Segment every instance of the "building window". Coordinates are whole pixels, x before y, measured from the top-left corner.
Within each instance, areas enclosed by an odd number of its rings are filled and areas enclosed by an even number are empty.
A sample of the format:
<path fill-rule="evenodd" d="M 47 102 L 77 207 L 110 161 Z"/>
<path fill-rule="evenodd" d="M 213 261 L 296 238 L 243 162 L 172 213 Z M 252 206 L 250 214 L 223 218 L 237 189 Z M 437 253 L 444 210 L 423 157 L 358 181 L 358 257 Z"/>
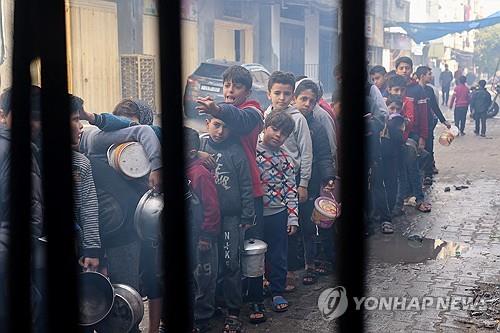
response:
<path fill-rule="evenodd" d="M 223 8 L 223 12 L 224 16 L 240 18 L 242 18 L 242 1 L 226 0 L 224 2 Z"/>
<path fill-rule="evenodd" d="M 319 18 L 320 26 L 327 28 L 336 29 L 334 30 L 338 29 L 338 13 L 337 9 L 332 11 L 320 11 Z"/>
<path fill-rule="evenodd" d="M 304 13 L 304 7 L 302 6 L 286 5 L 285 7 L 281 6 L 281 17 L 300 21 L 304 21 L 305 14 Z"/>

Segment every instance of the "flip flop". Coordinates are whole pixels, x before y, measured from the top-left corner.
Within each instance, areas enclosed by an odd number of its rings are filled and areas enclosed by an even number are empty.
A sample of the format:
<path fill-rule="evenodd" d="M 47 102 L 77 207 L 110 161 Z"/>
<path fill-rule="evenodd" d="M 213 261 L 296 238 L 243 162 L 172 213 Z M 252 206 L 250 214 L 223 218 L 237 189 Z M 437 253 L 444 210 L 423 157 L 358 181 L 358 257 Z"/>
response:
<path fill-rule="evenodd" d="M 419 211 L 424 213 L 428 213 L 431 212 L 431 205 L 423 202 L 418 204 L 414 207 Z"/>
<path fill-rule="evenodd" d="M 390 234 L 394 233 L 394 227 L 392 223 L 386 221 L 381 224 L 382 232 L 382 233 L 386 234 Z"/>
<path fill-rule="evenodd" d="M 273 311 L 278 312 L 284 312 L 288 310 L 288 301 L 284 298 L 281 296 L 274 296 L 272 302 L 272 307 Z"/>

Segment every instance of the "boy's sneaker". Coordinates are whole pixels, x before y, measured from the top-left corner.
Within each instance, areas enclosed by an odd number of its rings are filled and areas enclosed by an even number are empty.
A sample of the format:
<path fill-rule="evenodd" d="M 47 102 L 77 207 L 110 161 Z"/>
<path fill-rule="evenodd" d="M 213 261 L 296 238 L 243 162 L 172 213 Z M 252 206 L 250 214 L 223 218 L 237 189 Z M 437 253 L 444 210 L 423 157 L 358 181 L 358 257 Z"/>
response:
<path fill-rule="evenodd" d="M 481 137 L 486 137 L 486 135 L 484 134 L 480 134 Z"/>
<path fill-rule="evenodd" d="M 475 135 L 478 136 L 479 134 L 479 132 L 475 130 L 474 131 Z"/>

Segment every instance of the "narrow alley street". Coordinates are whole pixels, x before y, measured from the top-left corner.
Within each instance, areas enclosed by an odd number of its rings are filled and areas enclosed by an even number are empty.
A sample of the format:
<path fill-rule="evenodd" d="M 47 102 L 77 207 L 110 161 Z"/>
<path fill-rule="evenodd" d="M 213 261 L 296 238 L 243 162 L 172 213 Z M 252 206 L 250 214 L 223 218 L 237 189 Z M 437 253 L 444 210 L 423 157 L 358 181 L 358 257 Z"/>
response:
<path fill-rule="evenodd" d="M 475 311 L 473 317 L 467 310 L 429 308 L 416 310 L 380 310 L 366 311 L 366 332 L 494 332 L 499 322 L 500 268 L 500 173 L 499 167 L 500 123 L 499 118 L 488 120 L 487 138 L 473 135 L 473 119 L 468 119 L 466 135 L 458 138 L 448 147 L 436 145 L 436 160 L 440 172 L 427 192 L 433 207 L 432 212 L 428 214 L 419 213 L 410 206 L 405 207 L 406 215 L 395 220 L 396 232 L 392 235 L 375 235 L 370 237 L 366 297 L 388 297 L 472 297 L 475 292 L 488 291 L 492 298 L 486 301 L 497 311 Z M 267 303 L 269 318 L 267 322 L 258 326 L 246 325 L 246 332 L 331 332 L 336 325 L 335 320 L 329 322 L 322 319 L 318 306 L 318 296 L 324 289 L 339 285 L 333 277 L 322 277 L 315 286 L 299 286 L 299 290 L 287 296 L 291 306 L 290 310 L 282 314 L 273 313 Z M 452 121 L 452 114 L 448 110 L 446 117 Z M 438 126 L 436 134 L 441 133 Z"/>

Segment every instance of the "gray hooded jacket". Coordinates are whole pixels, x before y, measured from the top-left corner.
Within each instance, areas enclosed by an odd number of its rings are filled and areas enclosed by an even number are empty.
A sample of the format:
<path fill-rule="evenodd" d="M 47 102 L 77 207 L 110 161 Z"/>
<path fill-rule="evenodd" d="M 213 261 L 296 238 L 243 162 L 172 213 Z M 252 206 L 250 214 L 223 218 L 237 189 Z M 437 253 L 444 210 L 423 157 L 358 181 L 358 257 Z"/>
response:
<path fill-rule="evenodd" d="M 285 112 L 291 116 L 295 123 L 295 128 L 291 135 L 288 137 L 283 146 L 286 151 L 292 160 L 294 167 L 295 174 L 300 176 L 300 180 L 297 185 L 303 187 L 308 187 L 309 180 L 311 179 L 312 165 L 313 153 L 310 132 L 306 119 L 296 108 L 289 106 L 281 112 Z M 265 112 L 266 117 L 273 111 L 270 105 Z"/>

